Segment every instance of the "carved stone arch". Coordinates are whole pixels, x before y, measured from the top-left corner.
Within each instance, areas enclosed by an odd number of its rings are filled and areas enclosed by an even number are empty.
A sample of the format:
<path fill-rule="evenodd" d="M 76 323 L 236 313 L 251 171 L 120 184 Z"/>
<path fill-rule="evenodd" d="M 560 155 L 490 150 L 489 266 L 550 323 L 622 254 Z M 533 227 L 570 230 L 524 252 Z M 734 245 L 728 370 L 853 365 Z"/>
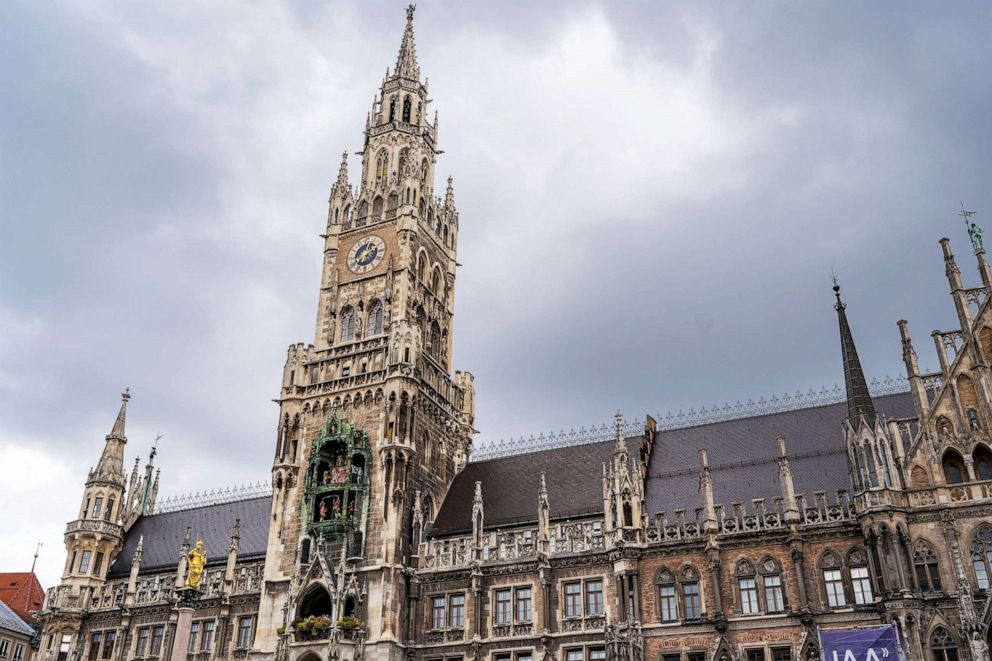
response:
<path fill-rule="evenodd" d="M 818 564 L 821 569 L 832 569 L 839 568 L 843 565 L 839 555 L 831 549 L 826 549 L 821 555 L 819 559 Z"/>
<path fill-rule="evenodd" d="M 951 626 L 938 611 L 935 616 L 925 640 L 927 649 L 932 657 L 940 661 L 959 658 L 962 643 L 954 632 L 955 627 Z M 944 650 L 951 650 L 956 652 L 951 656 Z M 962 645 L 967 648 L 967 641 Z"/>
<path fill-rule="evenodd" d="M 759 573 L 764 574 L 772 574 L 781 573 L 782 571 L 781 563 L 777 559 L 769 555 L 765 555 L 759 562 L 757 568 Z"/>
<path fill-rule="evenodd" d="M 368 215 L 369 207 L 369 203 L 366 199 L 362 199 L 359 203 L 358 208 L 358 213 L 357 218 L 360 220 L 366 218 Z"/>
<path fill-rule="evenodd" d="M 799 661 L 821 661 L 821 653 L 817 642 L 815 636 L 807 635 L 805 641 L 801 643 Z"/>
<path fill-rule="evenodd" d="M 662 566 L 655 572 L 655 584 L 673 584 L 677 582 L 677 573 L 666 566 Z"/>
<path fill-rule="evenodd" d="M 371 214 L 372 218 L 377 220 L 381 217 L 384 207 L 384 200 L 382 196 L 377 194 L 374 198 L 372 204 Z"/>
<path fill-rule="evenodd" d="M 855 566 L 858 567 L 868 565 L 868 555 L 864 548 L 856 545 L 851 547 L 846 554 L 845 565 L 849 567 Z"/>
<path fill-rule="evenodd" d="M 736 653 L 735 649 L 727 639 L 725 635 L 721 635 L 719 639 L 718 644 L 712 658 L 715 661 L 739 661 L 739 657 Z"/>
<path fill-rule="evenodd" d="M 939 568 L 940 563 L 934 546 L 927 540 L 919 537 L 913 544 L 912 549 L 913 553 L 912 562 L 918 585 L 920 590 L 925 593 L 940 592 L 943 584 Z"/>
<path fill-rule="evenodd" d="M 331 595 L 332 590 L 321 579 L 310 582 L 300 593 L 297 603 L 296 614 L 298 618 L 305 618 L 311 615 L 318 616 L 322 615 L 333 616 L 333 601 Z M 318 553 L 313 553 L 314 564 L 320 565 L 317 559 Z"/>
<path fill-rule="evenodd" d="M 754 565 L 747 557 L 739 557 L 734 564 L 734 576 L 752 576 L 757 573 Z"/>

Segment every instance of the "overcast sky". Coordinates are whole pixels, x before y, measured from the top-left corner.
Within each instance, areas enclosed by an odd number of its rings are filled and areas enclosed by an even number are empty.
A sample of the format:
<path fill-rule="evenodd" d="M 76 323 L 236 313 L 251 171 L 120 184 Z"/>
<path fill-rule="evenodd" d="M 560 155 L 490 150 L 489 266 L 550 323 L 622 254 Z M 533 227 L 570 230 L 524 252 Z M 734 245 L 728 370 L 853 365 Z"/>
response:
<path fill-rule="evenodd" d="M 452 173 L 461 221 L 453 364 L 476 375 L 480 440 L 607 422 L 618 407 L 630 418 L 834 384 L 843 379 L 829 273 L 838 272 L 865 370 L 879 377 L 902 370 L 896 319 L 908 318 L 924 365 L 935 366 L 930 330 L 956 327 L 937 239 L 950 235 L 968 284 L 979 282 L 958 211 L 962 200 L 992 230 L 989 45 L 992 6 L 985 3 L 802 3 L 421 2 L 415 20 L 418 58 L 440 118 L 439 182 Z M 400 2 L 20 2 L 0 2 L 0 457 L 0 571 L 26 570 L 36 541 L 44 541 L 39 569 L 46 588 L 57 581 L 65 558 L 60 533 L 79 505 L 86 469 L 96 461 L 125 387 L 130 387 L 127 463 L 147 452 L 158 431 L 164 495 L 268 479 L 278 410 L 274 404 L 287 344 L 312 341 L 327 195 L 343 150 L 360 150 L 365 115 L 386 69 L 394 64 L 405 16 Z"/>

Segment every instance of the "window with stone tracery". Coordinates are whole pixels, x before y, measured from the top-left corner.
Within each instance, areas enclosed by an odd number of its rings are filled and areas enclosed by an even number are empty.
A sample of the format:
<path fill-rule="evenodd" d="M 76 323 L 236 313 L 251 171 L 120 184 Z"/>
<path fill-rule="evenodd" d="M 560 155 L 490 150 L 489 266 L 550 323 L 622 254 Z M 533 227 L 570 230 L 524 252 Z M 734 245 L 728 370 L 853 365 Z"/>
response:
<path fill-rule="evenodd" d="M 375 181 L 377 187 L 378 187 L 384 184 L 388 175 L 388 152 L 384 149 L 379 152 L 376 160 Z"/>
<path fill-rule="evenodd" d="M 933 549 L 927 544 L 921 542 L 916 545 L 914 552 L 914 566 L 920 591 L 925 593 L 940 592 L 942 587 L 939 571 L 939 567 L 936 555 Z"/>
<path fill-rule="evenodd" d="M 981 527 L 975 537 L 971 547 L 971 556 L 977 582 L 979 589 L 985 590 L 990 587 L 990 576 L 992 576 L 992 527 L 986 524 Z"/>
<path fill-rule="evenodd" d="M 930 647 L 935 661 L 959 661 L 958 649 L 954 640 L 947 630 L 942 627 L 938 627 L 932 634 L 930 638 Z"/>
<path fill-rule="evenodd" d="M 357 322 L 357 316 L 355 310 L 351 306 L 347 306 L 341 313 L 341 319 L 340 328 L 341 326 L 340 337 L 341 341 L 350 341 L 355 339 L 355 334 Z"/>
<path fill-rule="evenodd" d="M 383 308 L 382 304 L 379 300 L 375 300 L 370 304 L 368 312 L 367 335 L 371 337 L 379 334 L 383 332 Z"/>

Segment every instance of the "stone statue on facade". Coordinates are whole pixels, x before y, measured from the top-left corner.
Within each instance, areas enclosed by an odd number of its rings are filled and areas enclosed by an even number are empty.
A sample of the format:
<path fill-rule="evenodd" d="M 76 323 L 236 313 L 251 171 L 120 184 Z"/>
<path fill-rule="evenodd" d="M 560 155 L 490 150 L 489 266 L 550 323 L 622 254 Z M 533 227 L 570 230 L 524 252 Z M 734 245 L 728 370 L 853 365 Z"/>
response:
<path fill-rule="evenodd" d="M 982 240 L 983 231 L 975 222 L 969 222 L 968 227 L 969 235 L 975 252 L 983 251 L 983 238 Z"/>

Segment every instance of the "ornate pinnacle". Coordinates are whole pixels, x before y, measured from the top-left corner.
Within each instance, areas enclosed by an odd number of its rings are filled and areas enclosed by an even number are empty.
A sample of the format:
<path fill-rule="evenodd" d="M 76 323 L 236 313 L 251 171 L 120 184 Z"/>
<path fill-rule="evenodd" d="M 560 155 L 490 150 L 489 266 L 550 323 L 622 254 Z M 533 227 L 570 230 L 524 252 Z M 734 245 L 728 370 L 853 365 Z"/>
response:
<path fill-rule="evenodd" d="M 415 5 L 409 4 L 406 10 L 406 24 L 395 68 L 395 75 L 398 77 L 419 81 L 420 77 L 420 73 L 416 58 L 413 28 L 413 17 L 415 9 Z"/>
<path fill-rule="evenodd" d="M 445 208 L 454 208 L 453 178 L 454 177 L 449 176 L 447 181 L 447 185 L 444 203 Z"/>
<path fill-rule="evenodd" d="M 347 193 L 349 189 L 348 172 L 348 151 L 343 151 L 342 158 L 337 179 L 331 188 L 331 197 L 338 196 L 344 197 Z"/>

